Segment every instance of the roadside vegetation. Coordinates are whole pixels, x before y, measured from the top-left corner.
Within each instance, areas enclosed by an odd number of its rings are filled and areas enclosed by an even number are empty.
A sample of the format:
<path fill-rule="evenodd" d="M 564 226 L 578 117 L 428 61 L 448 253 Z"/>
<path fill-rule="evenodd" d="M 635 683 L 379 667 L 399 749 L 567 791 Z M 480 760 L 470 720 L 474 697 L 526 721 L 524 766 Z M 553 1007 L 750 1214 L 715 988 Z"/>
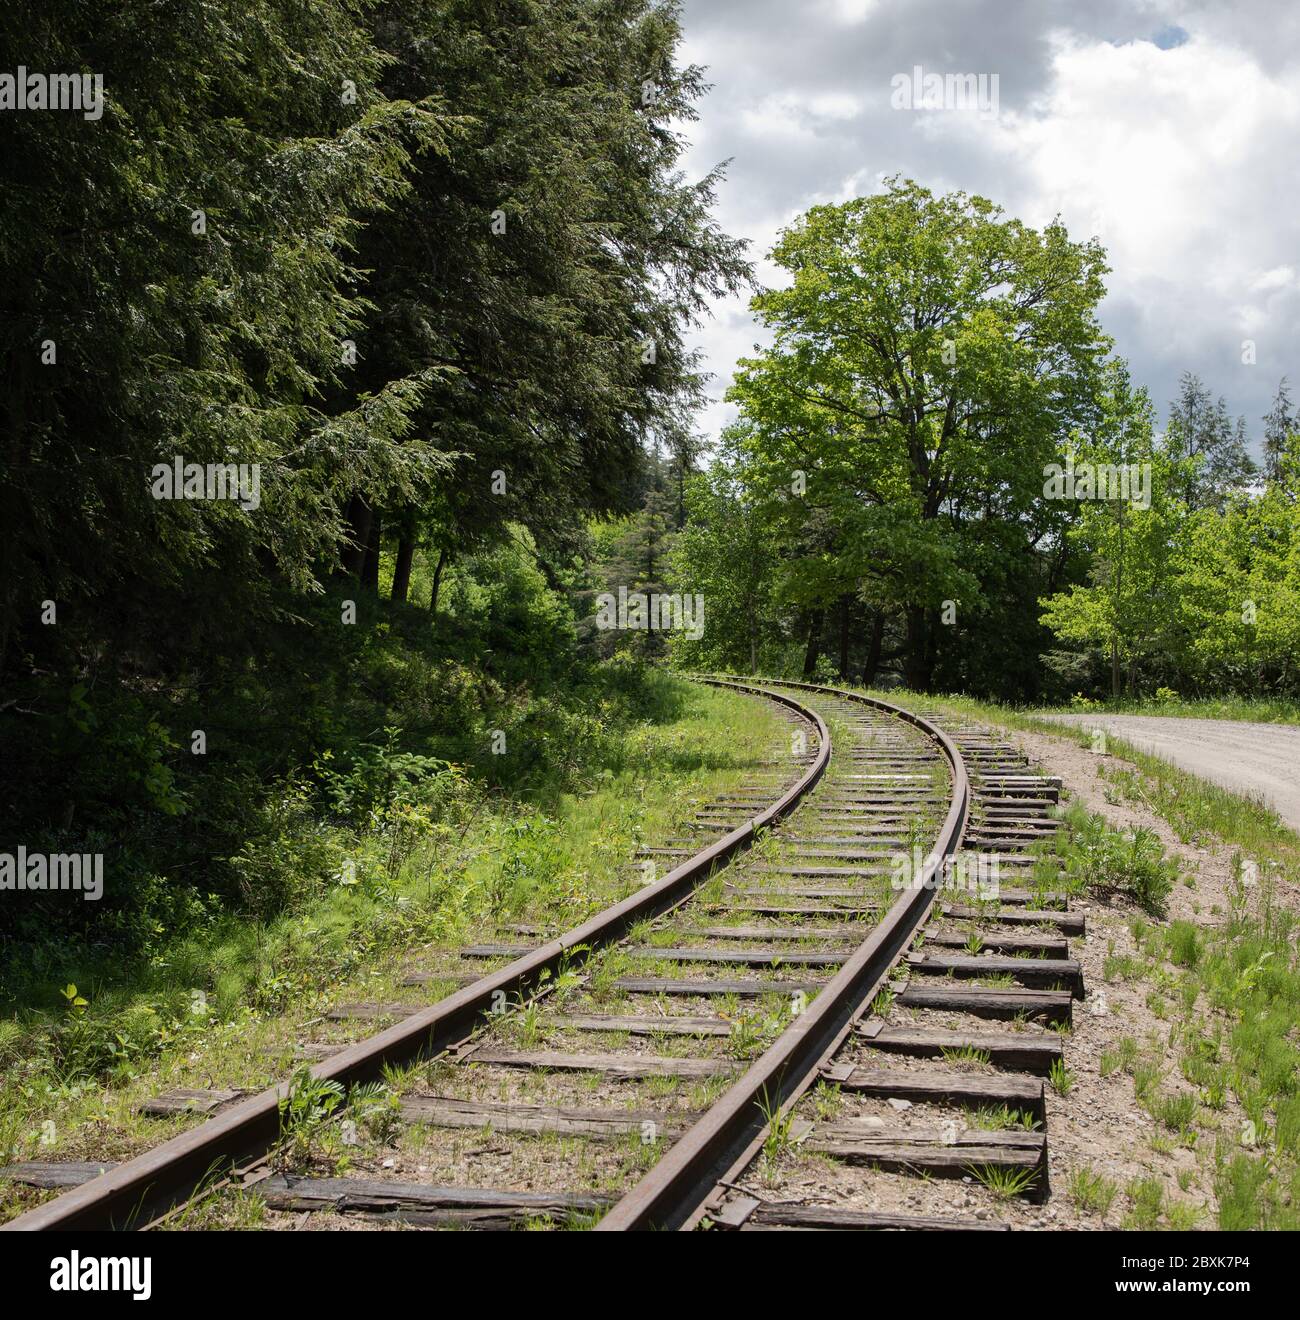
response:
<path fill-rule="evenodd" d="M 1155 1150 L 1181 1146 L 1194 1151 L 1216 1198 L 1218 1227 L 1229 1230 L 1294 1230 L 1300 1227 L 1300 1056 L 1294 1038 L 1300 1019 L 1300 974 L 1295 965 L 1295 939 L 1300 920 L 1294 908 L 1279 903 L 1274 881 L 1257 887 L 1235 885 L 1229 908 L 1213 925 L 1179 921 L 1160 926 L 1134 919 L 1130 929 L 1138 950 L 1137 957 L 1107 958 L 1109 974 L 1150 985 L 1147 1004 L 1167 1024 L 1163 1038 L 1144 1043 L 1128 1035 L 1102 1059 L 1102 1075 L 1118 1071 L 1132 1079 L 1135 1101 L 1156 1120 L 1163 1135 L 1152 1142 Z M 1187 1227 L 1186 1209 L 1159 1224 L 1144 1194 L 1137 1199 L 1131 1227 Z M 1166 1071 L 1167 1046 L 1177 1060 L 1176 1072 Z"/>
<path fill-rule="evenodd" d="M 1105 975 L 1147 986 L 1146 1003 L 1163 1025 L 1158 1036 L 1148 1040 L 1125 1034 L 1101 1059 L 1102 1076 L 1119 1073 L 1132 1080 L 1134 1101 L 1158 1123 L 1155 1148 L 1191 1150 L 1217 1205 L 1217 1226 L 1224 1229 L 1300 1229 L 1300 887 L 1300 837 L 1263 804 L 1208 782 L 1111 737 L 1107 758 L 1098 757 L 1097 772 L 1108 801 L 1138 805 L 1167 823 L 1182 845 L 1227 850 L 1230 874 L 1225 904 L 1208 909 L 1192 898 L 1193 919 L 1168 917 L 1169 895 L 1192 877 L 1149 828 L 1121 832 L 1076 804 L 1065 811 L 1071 833 L 1062 848 L 1067 880 L 1102 898 L 1125 897 L 1138 909 L 1127 924 L 1136 952 L 1107 951 Z M 1122 1227 L 1177 1229 L 1210 1225 L 1209 1217 L 1168 1195 L 1157 1178 L 1140 1179 L 1122 1190 L 1089 1169 L 1073 1178 L 1067 1191 L 1077 1205 L 1105 1214 L 1119 1195 Z M 895 691 L 885 695 L 906 705 L 917 703 L 1091 747 L 1091 734 L 973 699 L 918 697 Z"/>
<path fill-rule="evenodd" d="M 285 961 L 276 931 L 322 903 L 368 904 L 423 847 L 451 853 L 509 798 L 529 805 L 500 849 L 537 849 L 565 796 L 655 765 L 666 772 L 710 751 L 656 748 L 640 728 L 672 725 L 681 691 L 630 657 L 612 659 L 585 636 L 601 534 L 692 461 L 687 415 L 702 386 L 682 335 L 709 297 L 744 283 L 748 261 L 710 217 L 717 174 L 686 180 L 674 121 L 693 116 L 703 79 L 680 61 L 676 10 L 647 0 L 475 6 L 453 0 L 182 2 L 166 10 L 131 0 L 89 25 L 77 0 L 0 11 L 0 35 L 35 68 L 99 70 L 108 89 L 101 118 L 25 115 L 0 159 L 7 206 L 0 220 L 0 276 L 8 290 L 0 407 L 0 878 L 0 1011 L 60 1014 L 65 997 L 87 1019 L 113 990 L 189 983 L 223 1005 Z M 30 858 L 88 856 L 102 862 L 102 898 L 13 884 L 22 851 Z M 123 1053 L 160 1029 L 145 1015 L 123 1030 Z"/>
<path fill-rule="evenodd" d="M 1106 749 L 1110 756 L 1135 768 L 1115 767 L 1099 756 L 1099 775 L 1107 780 L 1114 800 L 1137 801 L 1167 821 L 1181 842 L 1191 844 L 1212 840 L 1240 848 L 1248 855 L 1266 857 L 1270 866 L 1282 869 L 1295 881 L 1300 881 L 1300 836 L 1282 821 L 1276 811 L 1260 799 L 1208 782 L 1158 756 L 1138 748 L 1123 739 L 1107 734 Z M 948 703 L 1011 727 L 1074 741 L 1079 747 L 1091 748 L 1094 739 L 1088 728 L 1068 728 L 1031 714 L 964 700 L 944 698 Z"/>
<path fill-rule="evenodd" d="M 1300 724 L 1300 701 L 1289 697 L 1253 697 L 1232 695 L 1183 698 L 1169 689 L 1158 689 L 1155 695 L 1143 698 L 1110 698 L 1094 699 L 1077 694 L 1067 703 L 1034 707 L 1039 713 L 1088 713 L 1178 717 L 1259 723 Z"/>

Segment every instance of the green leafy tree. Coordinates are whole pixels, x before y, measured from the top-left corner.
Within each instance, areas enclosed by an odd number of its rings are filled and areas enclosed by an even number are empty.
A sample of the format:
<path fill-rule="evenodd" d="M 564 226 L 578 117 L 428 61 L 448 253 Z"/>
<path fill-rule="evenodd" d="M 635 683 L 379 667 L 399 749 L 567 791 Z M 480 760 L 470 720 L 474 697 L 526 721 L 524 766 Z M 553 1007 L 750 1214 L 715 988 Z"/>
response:
<path fill-rule="evenodd" d="M 1078 437 L 1078 448 L 1070 454 L 1078 470 L 1105 465 L 1130 472 L 1130 492 L 1138 492 L 1138 498 L 1091 498 L 1079 500 L 1079 517 L 1067 535 L 1091 555 L 1090 581 L 1044 598 L 1042 620 L 1062 642 L 1101 648 L 1109 660 L 1112 696 L 1120 695 L 1125 670 L 1132 690 L 1140 662 L 1157 655 L 1169 656 L 1177 614 L 1174 555 L 1184 514 L 1181 497 L 1190 462 L 1177 459 L 1154 443 L 1154 411 L 1145 390 L 1133 387 L 1122 361 L 1108 366 L 1099 424 L 1091 435 Z M 1149 482 L 1139 475 L 1149 471 Z"/>
<path fill-rule="evenodd" d="M 687 524 L 672 550 L 672 591 L 702 595 L 705 606 L 703 636 L 696 640 L 677 635 L 672 641 L 673 662 L 684 668 L 718 669 L 759 673 L 765 668 L 782 668 L 784 638 L 776 598 L 778 559 L 771 527 L 734 472 L 721 462 L 686 483 Z"/>
<path fill-rule="evenodd" d="M 1188 679 L 1204 689 L 1233 689 L 1251 692 L 1296 690 L 1300 652 L 1300 509 L 1282 486 L 1271 482 L 1262 495 L 1243 494 L 1231 499 L 1223 510 L 1199 510 L 1189 521 L 1173 587 L 1187 644 L 1186 669 Z M 1278 459 L 1281 471 L 1294 462 L 1296 447 L 1293 442 Z"/>
<path fill-rule="evenodd" d="M 914 182 L 892 179 L 880 194 L 838 206 L 817 206 L 782 233 L 772 258 L 792 276 L 789 287 L 760 293 L 753 305 L 775 337 L 773 347 L 741 365 L 731 395 L 752 427 L 745 458 L 762 497 L 786 500 L 790 519 L 802 519 L 809 538 L 788 571 L 814 612 L 851 593 L 900 617 L 903 676 L 916 689 L 931 686 L 946 618 L 979 611 L 981 558 L 1031 564 L 1038 544 L 1064 531 L 1070 512 L 1041 500 L 1044 467 L 1061 452 L 1066 436 L 1092 418 L 1098 365 L 1109 344 L 1094 318 L 1106 268 L 1098 245 L 1072 242 L 1059 222 L 1035 232 L 982 198 L 957 193 L 938 197 Z M 800 472 L 807 488 L 796 494 Z"/>

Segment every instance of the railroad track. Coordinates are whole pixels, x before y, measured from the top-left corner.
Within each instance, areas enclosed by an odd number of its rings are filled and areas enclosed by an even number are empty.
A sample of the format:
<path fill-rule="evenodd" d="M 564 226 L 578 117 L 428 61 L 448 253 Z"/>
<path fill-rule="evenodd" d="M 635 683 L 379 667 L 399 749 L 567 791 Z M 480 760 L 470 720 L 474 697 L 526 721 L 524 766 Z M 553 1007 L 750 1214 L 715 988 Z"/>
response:
<path fill-rule="evenodd" d="M 266 1157 L 280 1135 L 279 1103 L 287 1083 L 247 1098 L 216 1099 L 216 1114 L 144 1155 L 115 1167 L 31 1165 L 5 1171 L 11 1178 L 71 1189 L 5 1225 L 9 1230 L 152 1226 L 201 1188 L 207 1196 L 257 1194 L 272 1215 L 346 1214 L 349 1225 L 592 1226 L 604 1232 L 638 1228 L 999 1227 L 938 1204 L 939 1179 L 954 1188 L 975 1177 L 1040 1198 L 1048 1193 L 1044 1076 L 1062 1056 L 1061 1035 L 1040 1023 L 1067 1023 L 1080 978 L 1066 943 L 1082 921 L 1059 909 L 1035 849 L 1054 832 L 1056 786 L 988 736 L 826 687 L 709 678 L 777 704 L 790 725 L 790 746 L 746 786 L 700 806 L 685 832 L 639 850 L 649 884 L 566 934 L 515 927 L 498 942 L 459 950 L 464 959 L 498 964 L 451 995 L 316 1063 L 315 1077 L 350 1085 L 376 1078 L 385 1067 L 432 1060 L 401 1098 L 399 1146 L 368 1154 L 366 1176 L 283 1169 Z M 796 1148 L 836 1171 L 835 1196 L 810 1196 L 780 1156 Z M 999 898 L 939 891 L 935 882 L 964 872 L 967 858 L 998 869 Z M 935 1204 L 921 1215 L 877 1204 L 890 1198 L 871 1182 L 914 1177 Z M 203 1092 L 158 1101 L 203 1104 Z M 358 1016 L 396 1006 L 355 1005 Z"/>
<path fill-rule="evenodd" d="M 821 890 L 816 902 L 847 893 L 849 867 L 808 863 L 831 842 L 838 859 L 866 864 L 860 884 L 881 883 L 871 846 L 888 840 L 894 879 L 919 883 L 919 890 L 902 889 L 859 951 L 864 973 L 852 988 L 841 975 L 817 997 L 836 1024 L 819 1039 L 834 1038 L 812 1068 L 776 1068 L 780 1043 L 726 1096 L 739 1137 L 728 1142 L 715 1111 L 709 1115 L 596 1225 L 602 1231 L 643 1228 L 822 1229 L 999 1230 L 1011 1226 L 985 1210 L 964 1213 L 971 1183 L 981 1182 L 997 1197 L 1045 1201 L 1049 1194 L 1047 1077 L 1064 1065 L 1063 1032 L 1083 991 L 1080 964 L 1069 956 L 1068 939 L 1083 934 L 1083 922 L 1056 888 L 1057 865 L 1048 846 L 1061 825 L 1054 812 L 1061 783 L 1031 772 L 1020 753 L 981 728 L 929 712 L 913 718 L 945 755 L 952 776 L 948 815 L 931 851 L 900 866 L 898 813 L 934 800 L 917 782 L 934 755 L 857 745 L 849 756 L 855 771 L 833 771 L 782 831 L 800 865 L 785 870 Z M 805 692 L 835 692 L 806 684 L 781 684 Z M 794 1149 L 816 1161 L 782 1159 Z M 838 701 L 866 701 L 839 692 Z"/>
<path fill-rule="evenodd" d="M 513 1007 L 554 998 L 587 957 L 623 942 L 636 926 L 669 912 L 696 893 L 709 876 L 791 811 L 823 775 L 830 758 L 830 739 L 823 722 L 794 697 L 735 684 L 774 704 L 792 725 L 792 737 L 749 783 L 759 799 L 746 813 L 704 830 L 680 863 L 648 857 L 649 880 L 627 897 L 571 930 L 530 944 L 516 956 L 470 949 L 471 966 L 489 959 L 493 969 L 459 978 L 469 983 L 428 1005 L 364 1004 L 341 1006 L 351 1018 L 389 1020 L 391 1025 L 322 1057 L 317 1042 L 304 1042 L 303 1055 L 320 1059 L 311 1070 L 316 1081 L 350 1088 L 382 1078 L 386 1069 L 465 1055 L 485 1035 L 500 1032 Z M 254 1185 L 273 1209 L 310 1198 L 300 1179 L 281 1187 L 265 1159 L 282 1135 L 281 1101 L 291 1094 L 289 1082 L 248 1095 L 193 1090 L 154 1097 L 145 1112 L 161 1114 L 185 1109 L 210 1115 L 186 1131 L 123 1163 L 35 1161 L 0 1169 L 0 1176 L 37 1189 L 69 1189 L 3 1225 L 5 1231 L 149 1227 L 189 1200 L 199 1188 L 218 1196 Z M 439 1222 L 504 1223 L 606 1203 L 586 1196 L 568 1200 L 468 1189 L 447 1188 L 449 1204 L 415 1192 L 397 1204 Z M 351 1207 L 369 1202 L 355 1180 L 340 1180 L 338 1204 Z M 407 981 L 435 988 L 448 982 L 446 969 L 416 970 Z M 403 1117 L 414 1117 L 419 1101 L 411 1102 Z M 458 1125 L 466 1121 L 463 1113 L 447 1119 Z"/>

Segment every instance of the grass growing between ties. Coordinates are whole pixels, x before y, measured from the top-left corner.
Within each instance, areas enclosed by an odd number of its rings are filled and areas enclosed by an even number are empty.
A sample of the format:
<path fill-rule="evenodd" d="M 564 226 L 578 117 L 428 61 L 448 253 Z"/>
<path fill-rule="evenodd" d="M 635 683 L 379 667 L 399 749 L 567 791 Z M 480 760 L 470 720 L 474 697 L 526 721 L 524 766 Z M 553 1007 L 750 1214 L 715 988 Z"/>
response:
<path fill-rule="evenodd" d="M 1033 1192 L 1039 1179 L 1037 1169 L 1014 1168 L 991 1164 L 969 1165 L 968 1174 L 1002 1201 Z"/>

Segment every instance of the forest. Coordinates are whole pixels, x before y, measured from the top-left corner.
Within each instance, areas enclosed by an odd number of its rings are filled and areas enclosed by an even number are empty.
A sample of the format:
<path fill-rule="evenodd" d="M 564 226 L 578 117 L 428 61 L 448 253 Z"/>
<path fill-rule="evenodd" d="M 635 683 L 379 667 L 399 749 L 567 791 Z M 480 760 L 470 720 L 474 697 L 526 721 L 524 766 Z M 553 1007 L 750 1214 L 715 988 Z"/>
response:
<path fill-rule="evenodd" d="M 1295 696 L 1300 678 L 1300 443 L 1287 380 L 1278 383 L 1271 411 L 1252 429 L 1190 371 L 1163 415 L 1114 349 L 1097 315 L 1108 267 L 1099 243 L 1073 241 L 1059 224 L 1036 233 L 977 196 L 936 196 L 911 181 L 893 179 L 879 196 L 811 210 L 783 234 L 774 254 L 790 283 L 757 295 L 753 310 L 772 336 L 772 347 L 740 365 L 730 396 L 739 413 L 710 465 L 686 482 L 685 519 L 666 535 L 661 507 L 648 507 L 640 525 L 674 589 L 698 591 L 714 606 L 703 639 L 673 639 L 673 659 L 684 666 L 817 675 L 1020 702 L 1217 693 Z M 1113 491 L 1091 480 L 1106 473 L 1123 478 Z"/>
<path fill-rule="evenodd" d="M 104 79 L 101 113 L 12 114 L 1 118 L 4 399 L 0 494 L 0 671 L 4 844 L 108 854 L 123 883 L 101 911 L 4 909 L 5 937 L 21 949 L 89 929 L 103 946 L 135 947 L 232 905 L 268 913 L 285 900 L 283 876 L 320 867 L 320 819 L 363 823 L 396 783 L 432 783 L 452 765 L 496 788 L 560 789 L 582 754 L 648 700 L 637 665 L 596 666 L 575 649 L 575 602 L 589 575 L 590 522 L 636 511 L 649 446 L 684 454 L 699 380 L 681 330 L 713 294 L 739 287 L 749 272 L 742 248 L 710 219 L 715 175 L 688 182 L 676 166 L 703 74 L 679 62 L 675 9 L 639 0 L 178 3 L 162 23 L 142 0 L 98 14 L 71 0 L 2 15 L 4 49 L 25 51 L 26 69 L 95 69 Z M 224 474 L 257 478 L 256 498 L 204 498 Z M 493 730 L 514 753 L 493 756 Z"/>
<path fill-rule="evenodd" d="M 891 178 L 873 196 L 808 211 L 777 242 L 782 287 L 758 288 L 749 251 L 712 217 L 720 170 L 688 179 L 680 159 L 706 74 L 681 61 L 677 7 L 648 0 L 257 0 L 175 4 L 165 24 L 140 0 L 92 16 L 75 0 L 0 15 L 6 49 L 24 49 L 27 68 L 101 70 L 100 113 L 1 117 L 4 402 L 0 415 L 0 843 L 108 856 L 118 880 L 103 904 L 0 910 L 9 991 L 38 975 L 52 941 L 146 952 L 231 910 L 268 920 L 335 864 L 330 831 L 388 827 L 388 814 L 464 786 L 546 802 L 608 771 L 626 729 L 655 715 L 663 666 L 825 677 L 1030 702 L 1217 690 L 1295 695 L 1300 621 L 1300 441 L 1285 380 L 1262 427 L 1262 464 L 1249 456 L 1259 426 L 1231 417 L 1214 387 L 1189 374 L 1165 416 L 1116 355 L 1099 317 L 1108 261 L 1098 241 L 1023 225 L 990 201 Z M 694 422 L 706 382 L 686 335 L 714 297 L 747 289 L 770 344 L 737 367 L 734 422 L 713 445 Z M 599 627 L 598 599 L 621 590 L 702 602 L 682 629 Z M 1144 500 L 1052 498 L 1047 472 L 1064 464 L 1141 468 Z"/>

